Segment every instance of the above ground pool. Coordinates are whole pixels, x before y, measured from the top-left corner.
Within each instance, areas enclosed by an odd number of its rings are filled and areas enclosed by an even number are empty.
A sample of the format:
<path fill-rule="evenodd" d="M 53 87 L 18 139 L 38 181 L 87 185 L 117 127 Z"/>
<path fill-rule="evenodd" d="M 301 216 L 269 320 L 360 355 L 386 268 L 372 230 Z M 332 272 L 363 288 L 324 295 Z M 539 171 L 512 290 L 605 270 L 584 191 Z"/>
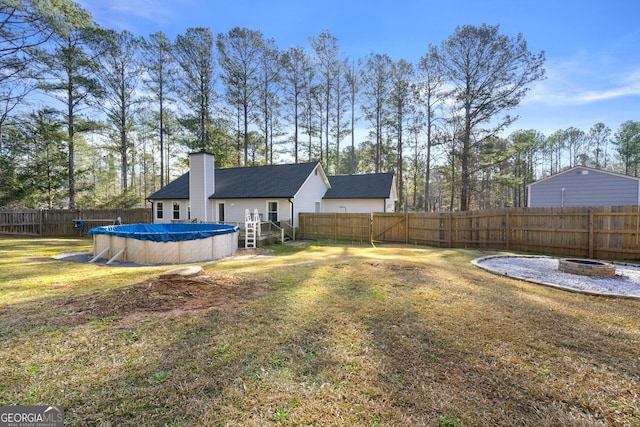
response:
<path fill-rule="evenodd" d="M 237 251 L 239 227 L 233 225 L 223 224 L 170 223 L 172 224 L 134 224 L 96 227 L 89 230 L 88 234 L 93 236 L 93 249 L 94 259 L 106 258 L 110 262 L 116 260 L 144 264 L 169 264 L 194 262 L 212 260 L 234 255 Z"/>

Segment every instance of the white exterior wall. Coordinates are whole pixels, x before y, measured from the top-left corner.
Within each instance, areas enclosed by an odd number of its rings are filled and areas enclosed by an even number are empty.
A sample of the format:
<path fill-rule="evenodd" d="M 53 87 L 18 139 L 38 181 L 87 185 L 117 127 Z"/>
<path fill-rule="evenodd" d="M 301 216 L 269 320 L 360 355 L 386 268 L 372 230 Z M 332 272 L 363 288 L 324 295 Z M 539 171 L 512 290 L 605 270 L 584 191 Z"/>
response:
<path fill-rule="evenodd" d="M 212 222 L 214 218 L 209 198 L 215 192 L 214 161 L 214 156 L 205 152 L 191 153 L 189 157 L 190 165 L 189 190 L 189 196 L 191 203 L 191 218 L 196 219 L 200 222 Z"/>
<path fill-rule="evenodd" d="M 385 210 L 385 201 L 381 199 L 325 199 L 323 202 L 323 211 L 327 213 L 361 213 L 384 212 L 393 212 L 393 210 Z"/>
<path fill-rule="evenodd" d="M 237 224 L 243 227 L 245 220 L 245 210 L 248 209 L 252 215 L 257 208 L 263 222 L 268 219 L 268 202 L 278 202 L 278 221 L 291 221 L 291 206 L 288 199 L 275 198 L 273 199 L 238 199 L 216 200 L 210 200 L 212 212 L 215 212 L 215 222 L 220 222 L 218 207 L 220 203 L 224 203 L 225 207 L 225 215 L 224 222 L 227 223 Z"/>
<path fill-rule="evenodd" d="M 293 200 L 293 225 L 298 227 L 298 217 L 300 212 L 316 212 L 316 203 L 318 203 L 322 210 L 322 199 L 328 188 L 328 181 L 321 168 L 318 165 L 298 191 Z"/>
<path fill-rule="evenodd" d="M 395 212 L 395 198 L 389 198 L 385 200 L 386 210 L 385 208 L 384 212 L 392 213 Z"/>
<path fill-rule="evenodd" d="M 154 223 L 169 223 L 177 221 L 184 221 L 188 220 L 189 210 L 189 200 L 154 200 L 153 204 L 152 221 Z M 180 217 L 178 220 L 174 219 L 173 214 L 173 207 L 174 203 L 178 203 L 180 207 L 179 213 Z M 163 203 L 163 218 L 158 218 L 157 216 L 158 204 L 159 202 Z"/>

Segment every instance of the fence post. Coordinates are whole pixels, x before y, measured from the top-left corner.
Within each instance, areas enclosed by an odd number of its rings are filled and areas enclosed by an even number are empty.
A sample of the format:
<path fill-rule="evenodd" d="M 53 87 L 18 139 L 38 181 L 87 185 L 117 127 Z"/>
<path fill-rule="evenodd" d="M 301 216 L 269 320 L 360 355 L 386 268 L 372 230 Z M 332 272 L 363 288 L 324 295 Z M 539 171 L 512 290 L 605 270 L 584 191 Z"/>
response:
<path fill-rule="evenodd" d="M 593 208 L 590 207 L 588 210 L 588 257 L 593 259 L 594 255 L 594 215 Z"/>
<path fill-rule="evenodd" d="M 509 251 L 510 241 L 510 221 L 509 208 L 505 208 L 505 249 Z"/>
<path fill-rule="evenodd" d="M 409 216 L 408 212 L 405 212 L 405 236 L 404 243 L 407 244 L 408 244 L 409 238 Z"/>
<path fill-rule="evenodd" d="M 448 248 L 450 248 L 452 247 L 453 235 L 453 213 L 449 213 L 448 217 L 449 221 L 449 229 L 448 244 Z"/>
<path fill-rule="evenodd" d="M 372 245 L 373 243 L 373 231 L 374 223 L 373 225 L 374 219 L 374 215 L 372 211 L 369 215 L 369 240 Z"/>

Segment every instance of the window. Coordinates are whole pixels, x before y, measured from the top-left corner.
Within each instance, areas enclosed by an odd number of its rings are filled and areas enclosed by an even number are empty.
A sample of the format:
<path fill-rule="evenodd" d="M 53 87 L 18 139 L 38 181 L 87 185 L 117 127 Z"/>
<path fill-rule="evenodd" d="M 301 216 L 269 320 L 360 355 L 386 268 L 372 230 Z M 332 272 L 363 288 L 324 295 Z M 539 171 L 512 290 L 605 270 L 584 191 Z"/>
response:
<path fill-rule="evenodd" d="M 163 219 L 163 202 L 157 202 L 156 207 L 156 218 L 159 219 Z"/>
<path fill-rule="evenodd" d="M 225 206 L 224 202 L 220 202 L 219 204 L 218 202 L 218 222 L 222 223 L 223 222 L 225 221 Z"/>
<path fill-rule="evenodd" d="M 278 222 L 278 202 L 276 201 L 269 201 L 271 202 L 267 202 L 267 209 L 268 221 L 274 222 Z"/>
<path fill-rule="evenodd" d="M 321 202 L 315 202 L 315 213 L 320 213 L 321 211 Z"/>
<path fill-rule="evenodd" d="M 173 219 L 176 220 L 180 219 L 180 206 L 178 202 L 173 202 Z"/>

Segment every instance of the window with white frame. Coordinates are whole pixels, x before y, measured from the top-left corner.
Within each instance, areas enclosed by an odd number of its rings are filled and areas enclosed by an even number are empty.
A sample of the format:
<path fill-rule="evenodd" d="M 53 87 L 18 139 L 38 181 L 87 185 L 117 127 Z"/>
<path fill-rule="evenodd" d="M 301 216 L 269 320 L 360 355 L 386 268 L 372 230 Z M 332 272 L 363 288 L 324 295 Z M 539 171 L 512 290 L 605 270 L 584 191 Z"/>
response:
<path fill-rule="evenodd" d="M 163 202 L 157 202 L 156 205 L 156 218 L 159 219 L 163 219 Z"/>
<path fill-rule="evenodd" d="M 177 202 L 173 202 L 173 219 L 176 220 L 180 219 L 180 204 Z"/>
<path fill-rule="evenodd" d="M 268 201 L 267 204 L 267 213 L 268 221 L 275 222 L 279 221 L 278 220 L 278 202 L 276 201 Z"/>
<path fill-rule="evenodd" d="M 218 205 L 218 222 L 223 223 L 225 220 L 225 203 L 223 202 L 219 202 Z"/>

